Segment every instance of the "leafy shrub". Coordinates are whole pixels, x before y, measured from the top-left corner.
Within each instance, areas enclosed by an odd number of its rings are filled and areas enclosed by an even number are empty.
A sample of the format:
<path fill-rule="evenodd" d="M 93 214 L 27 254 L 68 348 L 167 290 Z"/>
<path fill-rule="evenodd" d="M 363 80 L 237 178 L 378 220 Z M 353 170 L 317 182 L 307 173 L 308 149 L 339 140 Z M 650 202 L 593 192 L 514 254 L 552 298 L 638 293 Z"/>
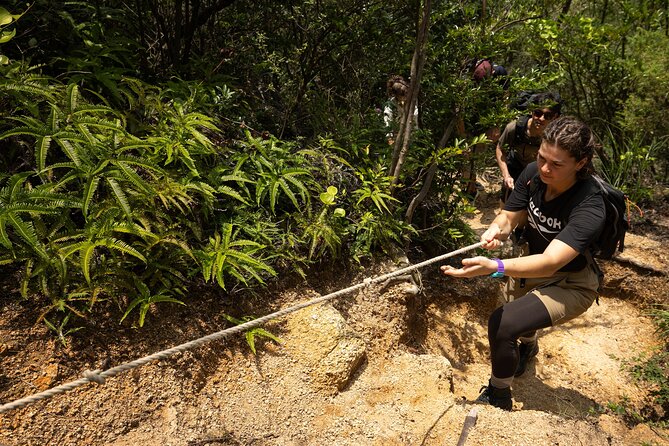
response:
<path fill-rule="evenodd" d="M 649 313 L 657 325 L 657 331 L 660 335 L 665 345 L 659 348 L 648 356 L 641 356 L 630 360 L 628 367 L 633 376 L 637 379 L 647 382 L 652 386 L 651 395 L 653 396 L 654 402 L 662 408 L 664 414 L 662 420 L 667 421 L 669 418 L 669 352 L 667 348 L 669 345 L 669 306 L 665 305 L 656 305 Z"/>
<path fill-rule="evenodd" d="M 626 192 L 634 202 L 649 198 L 653 179 L 649 174 L 662 144 L 653 139 L 649 145 L 645 144 L 639 134 L 620 137 L 620 132 L 614 130 L 611 126 L 607 126 L 607 132 L 602 139 L 607 158 L 599 161 L 598 170 L 607 181 Z"/>

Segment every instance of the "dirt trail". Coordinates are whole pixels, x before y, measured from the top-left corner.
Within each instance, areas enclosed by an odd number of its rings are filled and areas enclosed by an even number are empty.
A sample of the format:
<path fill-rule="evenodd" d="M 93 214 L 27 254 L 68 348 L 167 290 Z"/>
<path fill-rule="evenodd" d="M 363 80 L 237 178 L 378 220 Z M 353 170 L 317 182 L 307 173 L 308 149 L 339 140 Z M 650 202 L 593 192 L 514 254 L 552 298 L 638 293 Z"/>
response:
<path fill-rule="evenodd" d="M 443 278 L 434 266 L 423 270 L 424 295 L 406 294 L 401 283 L 384 288 L 376 286 L 332 303 L 345 320 L 346 329 L 365 342 L 366 355 L 350 382 L 341 391 L 317 385 L 313 369 L 294 352 L 311 348 L 315 338 L 291 330 L 285 319 L 265 327 L 285 340 L 283 345 L 259 341 L 259 353 L 254 357 L 242 339 L 211 343 L 202 348 L 128 372 L 100 385 L 90 385 L 0 416 L 0 445 L 368 445 L 456 445 L 467 412 L 477 406 L 479 418 L 465 445 L 527 446 L 558 445 L 668 445 L 669 432 L 642 425 L 630 427 L 611 408 L 650 410 L 649 390 L 636 386 L 621 368 L 621 362 L 660 344 L 640 302 L 657 301 L 667 288 L 667 277 L 611 262 L 605 266 L 610 290 L 582 317 L 560 327 L 540 333 L 540 353 L 526 374 L 514 383 L 514 411 L 510 413 L 473 402 L 489 375 L 486 321 L 497 300 L 499 283 L 489 278 L 462 281 Z M 83 370 L 98 368 L 103 361 L 116 365 L 227 327 L 223 314 L 236 306 L 229 296 L 205 295 L 197 308 L 159 307 L 140 331 L 113 323 L 85 327 L 67 349 L 55 343 L 42 325 L 33 325 L 38 310 L 25 303 L 5 303 L 0 314 L 0 401 L 7 402 L 77 378 Z M 244 314 L 261 315 L 358 282 L 391 269 L 392 265 L 378 264 L 361 271 L 331 271 L 308 281 L 247 302 Z M 664 227 L 652 234 L 636 234 L 628 239 L 629 253 L 644 262 L 668 263 L 656 239 L 668 237 Z M 495 196 L 483 194 L 476 202 L 481 211 L 471 216 L 472 226 L 482 229 L 494 215 Z"/>

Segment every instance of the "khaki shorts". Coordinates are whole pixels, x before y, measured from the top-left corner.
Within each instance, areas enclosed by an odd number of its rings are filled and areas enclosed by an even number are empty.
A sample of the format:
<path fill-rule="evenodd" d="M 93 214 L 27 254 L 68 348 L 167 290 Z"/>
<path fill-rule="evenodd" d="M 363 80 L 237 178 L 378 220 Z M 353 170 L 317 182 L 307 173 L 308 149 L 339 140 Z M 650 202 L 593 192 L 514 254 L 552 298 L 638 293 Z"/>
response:
<path fill-rule="evenodd" d="M 508 277 L 503 289 L 503 298 L 505 302 L 510 302 L 527 294 L 532 294 L 538 297 L 548 310 L 553 325 L 562 324 L 584 313 L 597 298 L 597 290 L 599 285 L 598 276 L 590 264 L 580 271 L 567 273 L 560 273 L 548 278 L 541 278 L 523 279 Z"/>

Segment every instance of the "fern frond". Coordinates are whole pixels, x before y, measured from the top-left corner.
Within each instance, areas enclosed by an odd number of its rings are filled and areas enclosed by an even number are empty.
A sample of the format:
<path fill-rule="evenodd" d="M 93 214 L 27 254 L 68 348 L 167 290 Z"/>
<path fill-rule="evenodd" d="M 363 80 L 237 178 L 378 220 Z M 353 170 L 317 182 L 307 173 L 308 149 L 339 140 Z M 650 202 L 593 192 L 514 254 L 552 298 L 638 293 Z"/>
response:
<path fill-rule="evenodd" d="M 27 94 L 42 97 L 48 101 L 54 101 L 55 99 L 51 91 L 48 86 L 45 86 L 39 83 L 26 80 L 22 80 L 22 83 L 15 83 L 9 82 L 2 85 L 3 90 L 13 91 Z"/>
<path fill-rule="evenodd" d="M 131 183 L 137 188 L 145 193 L 149 194 L 153 194 L 154 192 L 150 184 L 145 181 L 131 168 L 124 162 L 120 162 L 114 161 L 113 164 L 117 166 L 120 170 L 123 176 Z"/>
<path fill-rule="evenodd" d="M 26 179 L 30 177 L 33 174 L 30 172 L 21 172 L 11 176 L 6 189 L 8 193 L 6 194 L 8 198 L 12 201 L 24 190 L 23 186 Z M 4 196 L 4 193 L 0 193 L 0 196 Z"/>
<path fill-rule="evenodd" d="M 94 127 L 114 131 L 123 131 L 125 130 L 118 121 L 107 120 L 103 119 L 96 118 L 90 117 L 92 118 L 81 118 L 77 120 L 77 125 L 82 125 Z"/>
<path fill-rule="evenodd" d="M 235 174 L 231 175 L 223 175 L 218 178 L 219 180 L 223 182 L 234 181 L 240 183 L 254 183 L 254 181 L 239 174 Z"/>
<path fill-rule="evenodd" d="M 40 257 L 44 259 L 48 258 L 47 254 L 39 244 L 33 224 L 30 222 L 25 222 L 12 213 L 8 213 L 7 218 L 8 222 L 15 228 L 18 233 L 28 244 Z"/>
<path fill-rule="evenodd" d="M 100 177 L 97 176 L 89 178 L 84 190 L 83 204 L 82 209 L 84 216 L 88 216 L 88 209 L 99 183 Z"/>
<path fill-rule="evenodd" d="M 51 135 L 51 131 L 44 126 L 38 128 L 30 127 L 16 127 L 10 130 L 3 132 L 0 136 L 0 140 L 5 139 L 12 136 L 31 136 L 36 138 L 43 137 Z"/>
<path fill-rule="evenodd" d="M 96 114 L 103 114 L 108 113 L 106 114 L 114 115 L 114 110 L 108 106 L 91 104 L 82 104 L 77 107 L 77 109 L 72 111 L 71 114 L 76 117 L 79 115 Z"/>
<path fill-rule="evenodd" d="M 280 182 L 279 181 L 275 181 L 270 184 L 269 188 L 270 200 L 270 209 L 273 215 L 274 213 L 275 215 L 275 207 L 277 200 L 277 198 L 278 190 L 280 186 Z"/>
<path fill-rule="evenodd" d="M 7 217 L 4 215 L 0 215 L 0 243 L 8 249 L 12 247 L 12 244 L 8 236 L 6 228 L 6 221 Z"/>
<path fill-rule="evenodd" d="M 90 276 L 90 264 L 91 258 L 94 252 L 96 247 L 96 243 L 92 243 L 88 242 L 82 247 L 80 255 L 80 263 L 81 269 L 88 284 L 90 285 L 91 281 Z"/>
<path fill-rule="evenodd" d="M 182 249 L 187 255 L 193 259 L 195 259 L 193 252 L 188 244 L 183 240 L 171 237 L 165 238 L 160 238 L 156 244 L 160 244 L 165 243 L 174 245 Z"/>
<path fill-rule="evenodd" d="M 81 167 L 81 161 L 77 150 L 69 140 L 62 139 L 58 137 L 53 138 L 63 150 L 68 157 L 77 167 Z"/>
<path fill-rule="evenodd" d="M 116 180 L 112 178 L 107 178 L 106 180 L 111 187 L 114 195 L 116 197 L 117 201 L 125 213 L 127 217 L 131 217 L 131 209 L 127 197 L 124 192 L 122 188 L 121 188 Z"/>
<path fill-rule="evenodd" d="M 37 138 L 35 152 L 35 156 L 37 168 L 41 171 L 44 170 L 48 151 L 51 141 L 52 140 L 50 136 L 43 136 Z"/>
<path fill-rule="evenodd" d="M 59 109 L 55 104 L 51 103 L 51 105 L 50 103 L 51 109 L 49 118 L 47 122 L 51 131 L 54 132 L 54 133 L 58 131 L 58 118 L 60 114 L 61 114 Z"/>
<path fill-rule="evenodd" d="M 111 237 L 103 239 L 102 243 L 108 248 L 116 250 L 133 256 L 146 263 L 146 258 L 136 249 L 124 242 L 114 238 Z"/>
<path fill-rule="evenodd" d="M 100 139 L 94 135 L 93 134 L 86 126 L 80 123 L 76 123 L 75 128 L 84 136 L 87 143 L 87 144 L 92 145 L 96 145 L 100 143 Z"/>
<path fill-rule="evenodd" d="M 286 181 L 286 179 L 282 178 L 276 183 L 278 183 L 283 191 L 289 198 L 295 207 L 295 208 L 299 210 L 300 209 L 299 204 L 295 195 L 288 185 Z"/>
<path fill-rule="evenodd" d="M 222 185 L 218 187 L 217 191 L 222 194 L 226 195 L 239 201 L 247 205 L 249 204 L 245 198 L 237 191 L 230 187 L 228 186 Z"/>
<path fill-rule="evenodd" d="M 160 167 L 154 163 L 138 157 L 129 155 L 120 155 L 115 158 L 115 163 L 122 163 L 125 165 L 130 165 L 143 168 L 147 171 L 156 173 L 160 174 L 164 174 L 164 170 Z"/>
<path fill-rule="evenodd" d="M 149 247 L 153 245 L 162 241 L 161 237 L 146 229 L 136 223 L 135 222 L 124 222 L 118 223 L 113 226 L 112 231 L 122 233 L 134 235 L 150 243 Z"/>
<path fill-rule="evenodd" d="M 67 85 L 66 94 L 66 105 L 68 114 L 73 113 L 77 108 L 79 96 L 78 88 L 76 84 L 72 83 Z"/>
<path fill-rule="evenodd" d="M 147 149 L 153 146 L 150 143 L 139 140 L 135 140 L 135 141 L 124 143 L 120 145 L 115 149 L 116 153 L 121 153 L 132 150 L 139 149 Z"/>

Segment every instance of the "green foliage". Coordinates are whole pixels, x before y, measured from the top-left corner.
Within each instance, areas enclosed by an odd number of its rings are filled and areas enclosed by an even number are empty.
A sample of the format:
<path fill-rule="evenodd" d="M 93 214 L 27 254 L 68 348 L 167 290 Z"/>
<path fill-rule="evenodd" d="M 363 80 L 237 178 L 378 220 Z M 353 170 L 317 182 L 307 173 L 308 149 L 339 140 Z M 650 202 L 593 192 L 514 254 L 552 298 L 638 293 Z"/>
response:
<path fill-rule="evenodd" d="M 339 257 L 342 241 L 342 237 L 346 235 L 347 226 L 344 220 L 346 211 L 340 207 L 332 209 L 335 205 L 338 191 L 335 186 L 329 186 L 326 191 L 319 195 L 321 202 L 325 205 L 317 218 L 307 225 L 304 231 L 304 235 L 310 240 L 310 245 L 308 258 L 321 257 L 327 249 L 333 258 Z"/>
<path fill-rule="evenodd" d="M 162 289 L 156 293 L 151 292 L 148 286 L 144 283 L 138 280 L 137 279 L 135 292 L 136 296 L 130 303 L 120 321 L 123 322 L 126 318 L 135 308 L 139 308 L 138 323 L 139 327 L 143 327 L 146 315 L 152 304 L 163 302 L 176 303 L 176 304 L 185 305 L 184 302 L 172 297 L 172 292 L 166 289 Z"/>
<path fill-rule="evenodd" d="M 639 30 L 638 34 L 631 38 L 628 53 L 628 59 L 624 60 L 624 65 L 630 74 L 630 84 L 632 88 L 628 97 L 624 99 L 623 108 L 620 112 L 619 117 L 620 124 L 626 133 L 644 145 L 653 147 L 659 156 L 658 160 L 664 168 L 665 172 L 664 181 L 669 161 L 669 125 L 664 112 L 669 106 L 669 100 L 665 93 L 669 88 L 669 56 L 665 50 L 669 45 L 669 38 L 664 31 L 657 30 L 653 31 Z"/>
<path fill-rule="evenodd" d="M 45 325 L 55 334 L 62 345 L 66 347 L 68 344 L 67 337 L 75 333 L 84 327 L 77 327 L 69 328 L 67 327 L 71 316 L 74 313 L 69 312 L 59 321 L 61 322 L 56 321 L 52 322 L 45 318 L 44 321 Z"/>
<path fill-rule="evenodd" d="M 623 396 L 621 402 L 607 402 L 606 408 L 614 414 L 624 418 L 628 421 L 632 423 L 638 423 L 643 422 L 643 417 L 636 411 L 631 408 L 629 401 L 629 397 Z"/>
<path fill-rule="evenodd" d="M 392 246 L 402 245 L 404 241 L 404 236 L 416 233 L 415 229 L 402 221 L 385 214 L 379 214 L 368 211 L 361 214 L 351 229 L 354 238 L 351 249 L 354 259 L 359 261 L 360 258 L 369 256 L 376 251 L 382 250 L 389 253 Z"/>
<path fill-rule="evenodd" d="M 649 177 L 649 173 L 656 160 L 656 155 L 660 152 L 662 145 L 658 140 L 652 140 L 649 145 L 644 144 L 639 134 L 619 137 L 620 133 L 607 126 L 607 132 L 602 140 L 604 141 L 604 149 L 608 156 L 607 160 L 602 160 L 599 169 L 605 179 L 615 186 L 625 191 L 633 202 L 637 202 L 641 200 L 650 198 L 651 184 L 652 178 Z"/>
<path fill-rule="evenodd" d="M 286 205 L 281 205 L 281 198 L 287 198 L 295 210 L 300 210 L 304 204 L 309 209 L 310 192 L 308 188 L 312 185 L 312 177 L 308 169 L 303 168 L 304 162 L 303 157 L 291 151 L 291 146 L 273 138 L 265 140 L 251 136 L 250 132 L 246 131 L 248 143 L 246 149 L 248 160 L 243 160 L 244 164 L 251 163 L 253 165 L 242 167 L 250 170 L 249 175 L 254 178 L 255 200 L 258 205 L 268 204 L 272 214 L 276 214 L 278 206 L 284 210 Z"/>
<path fill-rule="evenodd" d="M 657 326 L 657 331 L 660 335 L 665 345 L 646 355 L 641 355 L 626 361 L 625 366 L 634 378 L 640 381 L 650 384 L 654 403 L 660 406 L 664 412 L 664 421 L 667 417 L 666 414 L 669 413 L 669 352 L 666 347 L 669 345 L 669 307 L 665 304 L 658 304 L 652 308 L 649 312 Z"/>
<path fill-rule="evenodd" d="M 175 102 L 162 109 L 160 119 L 154 131 L 154 136 L 149 137 L 147 141 L 152 148 L 152 159 L 167 166 L 172 163 L 181 163 L 188 169 L 190 175 L 194 177 L 199 176 L 199 172 L 195 164 L 194 157 L 200 157 L 215 154 L 215 149 L 213 143 L 203 131 L 207 129 L 214 132 L 218 130 L 214 124 L 212 118 L 203 114 L 190 110 L 179 102 Z"/>
<path fill-rule="evenodd" d="M 266 247 L 251 240 L 238 239 L 239 231 L 234 231 L 234 224 L 225 224 L 222 228 L 222 235 L 217 232 L 209 239 L 209 244 L 200 250 L 195 250 L 194 254 L 201 264 L 202 273 L 206 282 L 215 280 L 221 288 L 226 289 L 224 276 L 229 275 L 248 285 L 248 279 L 252 278 L 258 282 L 264 283 L 262 274 L 276 275 L 274 269 L 256 256 Z"/>
<path fill-rule="evenodd" d="M 257 354 L 256 350 L 255 341 L 256 337 L 265 338 L 269 339 L 280 344 L 284 342 L 281 339 L 270 332 L 260 327 L 256 327 L 246 331 L 245 334 L 245 338 L 248 345 L 254 355 Z M 241 320 L 228 315 L 223 316 L 230 322 L 236 325 L 240 325 L 251 321 L 256 318 L 252 316 L 244 316 Z"/>
<path fill-rule="evenodd" d="M 365 201 L 370 201 L 380 213 L 392 213 L 387 203 L 393 201 L 397 202 L 398 200 L 394 198 L 389 194 L 391 181 L 392 178 L 384 175 L 383 172 L 377 171 L 364 170 L 359 172 L 362 183 L 361 187 L 352 192 L 353 196 L 357 198 L 356 206 Z"/>
<path fill-rule="evenodd" d="M 669 340 L 669 305 L 656 305 L 650 312 L 658 327 L 658 331 L 663 339 Z"/>
<path fill-rule="evenodd" d="M 23 296 L 45 299 L 46 315 L 55 328 L 61 323 L 51 315 L 68 310 L 83 318 L 102 299 L 125 305 L 123 319 L 138 312 L 138 325 L 143 325 L 152 303 L 179 301 L 200 277 L 227 289 L 260 284 L 280 271 L 302 271 L 305 265 L 325 259 L 344 261 L 370 256 L 394 246 L 418 243 L 448 251 L 473 235 L 459 217 L 472 206 L 462 192 L 462 174 L 475 145 L 488 143 L 476 136 L 515 117 L 507 102 L 521 89 L 558 89 L 568 101 L 568 111 L 589 120 L 603 134 L 612 162 L 604 167 L 611 178 L 637 200 L 647 196 L 656 165 L 667 159 L 666 120 L 661 117 L 667 73 L 662 8 L 644 0 L 640 9 L 631 4 L 575 4 L 560 18 L 562 5 L 524 3 L 516 0 L 492 4 L 436 2 L 433 6 L 425 66 L 418 101 L 420 124 L 413 134 L 399 185 L 391 189 L 386 175 L 392 148 L 387 145 L 381 110 L 386 101 L 385 82 L 391 74 L 409 75 L 418 3 L 381 3 L 368 0 L 307 1 L 287 7 L 276 2 L 260 2 L 251 9 L 245 2 L 226 2 L 199 15 L 183 8 L 164 9 L 151 0 L 147 9 L 115 2 L 56 2 L 36 0 L 21 18 L 23 32 L 2 43 L 2 53 L 16 62 L 0 67 L 0 185 L 0 264 L 13 264 L 22 271 L 21 289 Z M 511 70 L 509 91 L 492 78 L 476 84 L 464 67 L 467 59 L 489 57 Z M 430 167 L 438 166 L 430 192 L 416 211 L 413 226 L 403 223 L 410 202 L 420 193 Z M 0 10 L 0 41 L 18 18 Z M 480 166 L 492 164 L 492 149 L 473 161 Z M 464 124 L 464 133 L 442 138 L 454 124 Z M 12 0 L 6 10 L 20 10 Z"/>
<path fill-rule="evenodd" d="M 8 42 L 15 37 L 16 33 L 16 29 L 7 30 L 6 28 L 11 25 L 20 18 L 24 14 L 12 14 L 6 9 L 0 6 L 0 45 Z M 7 56 L 0 54 L 0 64 L 5 65 L 9 63 L 9 59 Z"/>

